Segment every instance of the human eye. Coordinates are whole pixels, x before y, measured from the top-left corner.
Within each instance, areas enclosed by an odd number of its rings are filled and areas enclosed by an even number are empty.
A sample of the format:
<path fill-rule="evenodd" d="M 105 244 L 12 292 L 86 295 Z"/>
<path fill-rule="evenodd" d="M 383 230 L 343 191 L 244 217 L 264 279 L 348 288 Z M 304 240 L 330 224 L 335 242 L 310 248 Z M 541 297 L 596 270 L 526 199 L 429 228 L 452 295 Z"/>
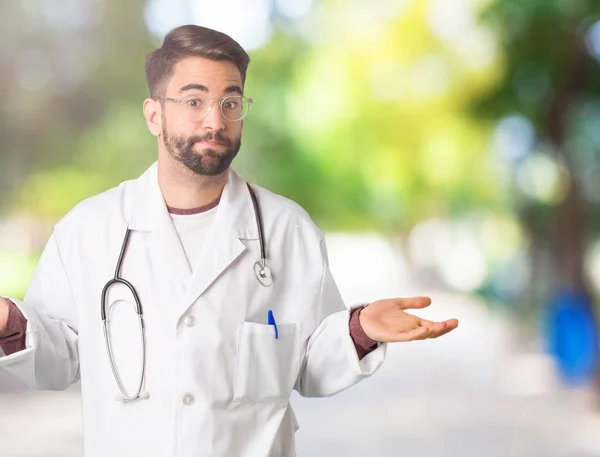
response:
<path fill-rule="evenodd" d="M 191 107 L 194 108 L 200 108 L 204 106 L 204 100 L 200 98 L 190 98 L 186 100 L 186 104 Z"/>
<path fill-rule="evenodd" d="M 235 110 L 238 106 L 239 105 L 237 101 L 230 100 L 223 102 L 223 107 L 228 110 Z"/>

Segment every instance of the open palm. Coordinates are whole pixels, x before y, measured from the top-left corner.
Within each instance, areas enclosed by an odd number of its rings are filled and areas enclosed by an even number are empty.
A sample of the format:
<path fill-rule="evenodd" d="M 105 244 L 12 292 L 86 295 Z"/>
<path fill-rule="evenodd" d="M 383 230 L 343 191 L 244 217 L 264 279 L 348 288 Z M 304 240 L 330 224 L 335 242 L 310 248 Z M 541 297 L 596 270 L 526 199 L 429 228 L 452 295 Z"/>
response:
<path fill-rule="evenodd" d="M 422 319 L 404 311 L 408 309 L 421 309 L 430 305 L 432 300 L 428 297 L 412 297 L 410 298 L 395 298 L 379 300 L 370 304 L 362 310 L 359 317 L 361 326 L 366 335 L 374 341 L 383 342 L 405 342 L 439 337 L 457 328 L 458 320 L 454 319 L 438 322 Z"/>

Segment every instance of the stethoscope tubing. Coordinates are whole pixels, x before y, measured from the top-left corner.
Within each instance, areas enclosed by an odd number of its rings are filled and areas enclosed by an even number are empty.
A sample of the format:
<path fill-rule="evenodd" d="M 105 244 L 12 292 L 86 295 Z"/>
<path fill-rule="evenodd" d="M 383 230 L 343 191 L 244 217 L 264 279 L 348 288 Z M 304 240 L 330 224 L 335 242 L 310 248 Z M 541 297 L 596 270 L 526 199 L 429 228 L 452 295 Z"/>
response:
<path fill-rule="evenodd" d="M 132 284 L 120 276 L 123 260 L 128 246 L 131 230 L 128 226 L 123 242 L 115 270 L 114 277 L 106 283 L 102 291 L 101 302 L 101 317 L 103 324 L 103 332 L 110 364 L 113 375 L 125 401 L 130 401 L 135 400 L 141 397 L 145 379 L 146 359 L 146 335 L 143 317 L 143 309 L 137 292 Z M 109 288 L 115 284 L 123 284 L 130 290 L 134 297 L 139 324 L 142 346 L 142 364 L 137 391 L 132 395 L 128 394 L 116 367 L 108 327 L 106 303 Z M 255 265 L 255 274 L 259 282 L 265 287 L 269 287 L 272 283 L 272 278 L 270 269 L 266 264 L 267 257 L 265 243 L 264 230 L 262 216 L 257 197 L 251 185 L 247 183 L 255 215 L 258 232 L 261 259 Z"/>

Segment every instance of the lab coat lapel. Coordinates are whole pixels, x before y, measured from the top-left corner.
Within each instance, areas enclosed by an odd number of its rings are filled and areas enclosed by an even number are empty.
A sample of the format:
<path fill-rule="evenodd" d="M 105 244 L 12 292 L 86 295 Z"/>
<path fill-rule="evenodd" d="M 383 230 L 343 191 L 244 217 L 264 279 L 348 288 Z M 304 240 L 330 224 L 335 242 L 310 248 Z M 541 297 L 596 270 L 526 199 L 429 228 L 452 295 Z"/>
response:
<path fill-rule="evenodd" d="M 244 180 L 232 170 L 223 191 L 214 221 L 210 229 L 194 269 L 191 283 L 188 289 L 185 301 L 185 307 L 179 311 L 183 314 L 225 271 L 246 249 L 245 245 L 240 239 L 257 239 L 257 230 L 254 221 L 252 203 Z"/>
<path fill-rule="evenodd" d="M 152 264 L 161 272 L 160 281 L 168 281 L 168 285 L 179 299 L 173 301 L 182 301 L 190 282 L 192 272 L 179 237 L 169 214 L 158 183 L 158 168 L 156 162 L 148 170 L 139 181 L 132 207 L 133 216 L 129 223 L 129 227 L 135 230 L 149 231 L 146 240 L 146 244 Z"/>

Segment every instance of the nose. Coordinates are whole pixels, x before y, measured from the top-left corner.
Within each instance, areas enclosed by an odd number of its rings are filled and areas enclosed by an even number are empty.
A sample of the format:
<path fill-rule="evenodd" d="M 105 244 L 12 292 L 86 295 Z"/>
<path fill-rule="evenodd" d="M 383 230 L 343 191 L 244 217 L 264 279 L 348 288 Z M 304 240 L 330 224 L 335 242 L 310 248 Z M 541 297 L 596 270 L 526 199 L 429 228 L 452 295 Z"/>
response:
<path fill-rule="evenodd" d="M 205 118 L 203 119 L 202 124 L 203 129 L 214 131 L 220 131 L 224 130 L 225 126 L 224 121 L 222 117 L 218 103 L 218 101 L 213 101 Z"/>

